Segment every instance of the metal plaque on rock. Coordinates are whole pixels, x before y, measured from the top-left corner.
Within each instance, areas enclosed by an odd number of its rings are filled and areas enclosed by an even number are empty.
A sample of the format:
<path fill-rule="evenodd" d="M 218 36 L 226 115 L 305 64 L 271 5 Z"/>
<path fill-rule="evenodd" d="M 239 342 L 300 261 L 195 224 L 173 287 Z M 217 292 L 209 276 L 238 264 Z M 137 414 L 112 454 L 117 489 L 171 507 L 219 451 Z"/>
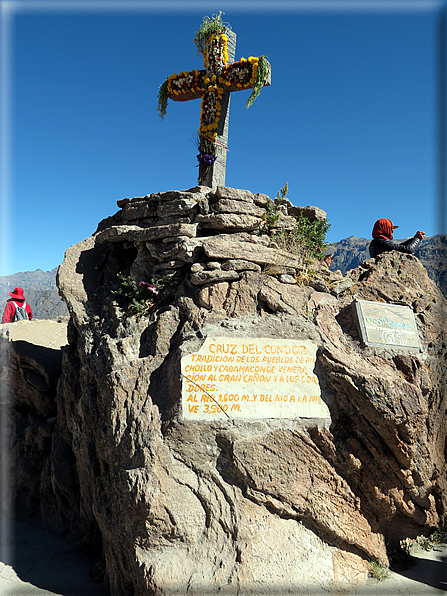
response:
<path fill-rule="evenodd" d="M 362 339 L 365 345 L 373 346 L 392 347 L 396 347 L 419 351 L 421 350 L 418 333 L 413 311 L 410 307 L 406 306 L 371 301 L 355 300 L 354 307 Z"/>
<path fill-rule="evenodd" d="M 278 418 L 330 418 L 329 408 L 322 399 L 318 379 L 314 371 L 318 345 L 308 340 L 293 340 L 254 338 L 212 338 L 208 337 L 198 352 L 187 355 L 181 359 L 182 385 L 182 402 L 183 418 L 189 420 L 206 420 Z"/>

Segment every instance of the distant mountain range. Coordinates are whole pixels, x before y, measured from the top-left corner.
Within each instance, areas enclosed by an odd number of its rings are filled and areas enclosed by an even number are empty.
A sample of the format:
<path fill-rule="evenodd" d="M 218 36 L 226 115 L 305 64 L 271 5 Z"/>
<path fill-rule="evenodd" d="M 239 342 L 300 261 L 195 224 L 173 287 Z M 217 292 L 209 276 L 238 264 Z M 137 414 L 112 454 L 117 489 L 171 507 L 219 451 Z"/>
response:
<path fill-rule="evenodd" d="M 447 235 L 441 234 L 425 238 L 422 242 L 420 246 L 414 254 L 421 262 L 425 267 L 430 278 L 436 283 L 447 298 Z M 332 270 L 340 269 L 344 275 L 348 270 L 356 268 L 363 261 L 370 258 L 368 249 L 370 240 L 353 236 L 333 244 L 335 249 Z"/>
<path fill-rule="evenodd" d="M 55 282 L 57 269 L 46 272 L 39 269 L 33 272 L 26 272 L 0 277 L 0 307 L 2 311 L 11 291 L 16 287 L 21 287 L 24 291 L 26 299 L 32 308 L 34 317 L 40 319 L 55 319 L 59 316 L 67 316 L 68 312 L 65 304 L 61 299 Z M 425 239 L 415 253 L 427 270 L 429 277 L 436 282 L 447 299 L 447 235 L 436 235 Z M 352 236 L 333 244 L 335 249 L 332 270 L 340 269 L 344 275 L 348 270 L 356 268 L 360 263 L 370 258 L 368 248 L 370 240 Z"/>
<path fill-rule="evenodd" d="M 22 272 L 7 276 L 0 277 L 0 302 L 1 314 L 3 312 L 6 301 L 10 298 L 9 293 L 13 291 L 15 287 L 21 287 L 24 291 L 25 298 L 31 307 L 35 319 L 55 319 L 60 316 L 68 316 L 68 311 L 65 302 L 60 298 L 57 287 L 55 282 L 57 269 L 45 272 L 39 269 L 32 272 Z"/>

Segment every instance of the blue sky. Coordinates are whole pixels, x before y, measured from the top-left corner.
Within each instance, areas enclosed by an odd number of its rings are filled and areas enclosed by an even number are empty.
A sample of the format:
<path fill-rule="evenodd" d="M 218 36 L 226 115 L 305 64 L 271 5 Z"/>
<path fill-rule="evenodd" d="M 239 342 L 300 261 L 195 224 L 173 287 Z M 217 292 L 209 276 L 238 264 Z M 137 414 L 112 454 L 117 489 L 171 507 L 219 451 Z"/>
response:
<path fill-rule="evenodd" d="M 37 269 L 50 270 L 62 262 L 65 249 L 93 234 L 99 221 L 118 211 L 116 200 L 174 189 L 187 189 L 197 184 L 196 151 L 192 140 L 199 126 L 200 102 L 170 103 L 163 122 L 156 111 L 158 88 L 171 73 L 203 67 L 193 40 L 203 18 L 221 11 L 237 35 L 236 58 L 267 55 L 272 65 L 272 82 L 248 110 L 245 106 L 249 91 L 232 94 L 226 186 L 265 193 L 272 197 L 288 182 L 290 200 L 296 205 L 316 205 L 326 211 L 331 225 L 327 240 L 333 242 L 352 235 L 369 239 L 374 221 L 385 216 L 400 226 L 399 237 L 408 237 L 420 229 L 431 235 L 443 232 L 440 214 L 438 151 L 439 131 L 437 31 L 442 2 L 418 1 L 325 0 L 256 2 L 239 0 L 226 2 L 162 1 L 21 0 L 2 2 L 2 178 L 0 275 Z"/>

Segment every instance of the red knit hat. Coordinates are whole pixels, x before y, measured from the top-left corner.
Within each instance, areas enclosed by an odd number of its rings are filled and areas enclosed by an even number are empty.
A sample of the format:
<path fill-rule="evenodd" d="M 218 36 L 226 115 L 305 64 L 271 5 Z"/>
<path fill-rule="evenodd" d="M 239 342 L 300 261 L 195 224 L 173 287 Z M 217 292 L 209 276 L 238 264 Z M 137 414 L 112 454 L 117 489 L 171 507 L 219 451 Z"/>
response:
<path fill-rule="evenodd" d="M 22 288 L 16 287 L 12 293 L 9 293 L 9 296 L 11 296 L 11 298 L 18 300 L 24 300 L 24 293 Z"/>

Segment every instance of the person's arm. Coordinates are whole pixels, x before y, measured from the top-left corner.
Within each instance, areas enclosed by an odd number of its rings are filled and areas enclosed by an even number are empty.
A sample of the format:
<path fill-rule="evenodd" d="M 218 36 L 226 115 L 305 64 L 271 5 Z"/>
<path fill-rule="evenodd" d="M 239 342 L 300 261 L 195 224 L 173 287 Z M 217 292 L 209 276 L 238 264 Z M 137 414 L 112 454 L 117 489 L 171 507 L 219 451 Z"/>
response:
<path fill-rule="evenodd" d="M 384 252 L 386 252 L 394 250 L 410 254 L 414 253 L 425 236 L 425 232 L 418 231 L 413 238 L 411 238 L 401 243 L 395 241 L 390 239 L 380 238 L 376 238 L 371 241 L 369 248 L 370 256 L 373 258 Z"/>
<path fill-rule="evenodd" d="M 398 245 L 393 249 L 398 251 L 413 254 L 421 243 L 422 238 L 416 234 L 414 237 L 407 240 L 401 243 L 395 243 Z"/>
<path fill-rule="evenodd" d="M 5 308 L 2 318 L 2 324 L 5 323 L 9 323 L 13 322 L 15 310 L 15 307 L 12 302 L 8 301 Z"/>
<path fill-rule="evenodd" d="M 415 236 L 401 243 L 388 239 L 379 239 L 380 241 L 378 244 L 380 248 L 378 252 L 382 252 L 395 250 L 401 252 L 412 254 L 416 250 L 422 240 L 419 237 Z"/>
<path fill-rule="evenodd" d="M 31 309 L 28 303 L 26 301 L 26 306 L 25 308 L 29 318 L 29 320 L 32 320 L 33 318 L 33 314 Z"/>

